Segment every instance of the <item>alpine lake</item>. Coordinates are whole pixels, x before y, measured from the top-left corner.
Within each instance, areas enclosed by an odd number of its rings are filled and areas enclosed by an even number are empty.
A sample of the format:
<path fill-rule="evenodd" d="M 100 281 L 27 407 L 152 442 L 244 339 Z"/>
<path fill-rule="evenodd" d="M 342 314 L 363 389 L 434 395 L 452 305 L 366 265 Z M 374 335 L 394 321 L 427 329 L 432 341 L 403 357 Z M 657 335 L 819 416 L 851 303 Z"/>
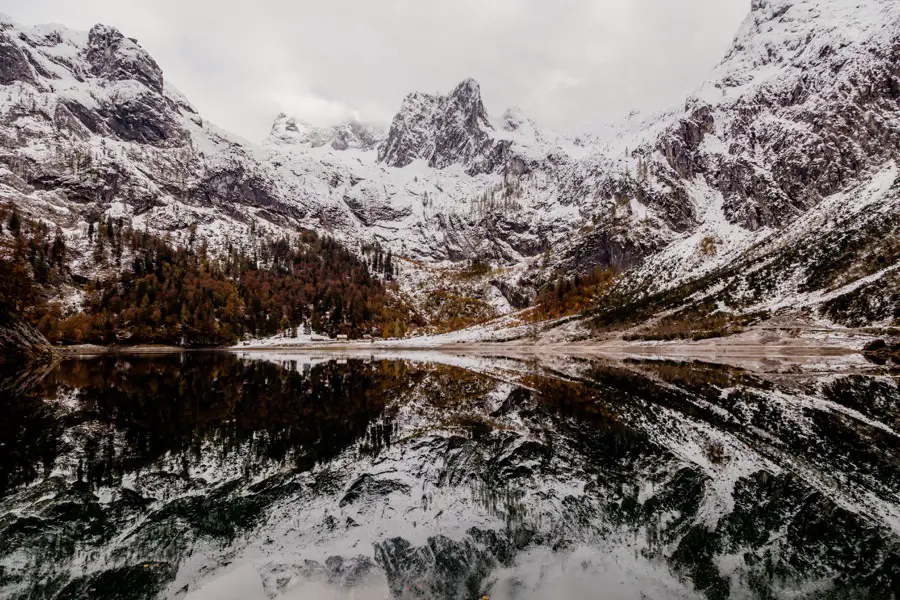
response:
<path fill-rule="evenodd" d="M 777 599 L 891 599 L 900 591 L 900 382 L 890 365 L 844 371 L 805 369 L 753 370 L 692 361 L 556 357 L 550 360 L 434 352 L 195 352 L 70 358 L 42 369 L 4 373 L 0 383 L 0 597 L 10 599 L 382 599 Z"/>

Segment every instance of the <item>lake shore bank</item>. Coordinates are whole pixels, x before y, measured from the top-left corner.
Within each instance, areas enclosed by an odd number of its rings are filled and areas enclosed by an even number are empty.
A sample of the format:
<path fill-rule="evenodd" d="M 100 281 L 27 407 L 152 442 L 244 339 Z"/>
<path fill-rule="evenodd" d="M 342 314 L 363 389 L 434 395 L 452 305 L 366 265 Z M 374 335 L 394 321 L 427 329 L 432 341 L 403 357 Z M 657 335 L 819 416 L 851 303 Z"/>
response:
<path fill-rule="evenodd" d="M 62 346 L 55 346 L 54 349 L 61 357 L 88 356 L 111 354 L 168 354 L 196 350 L 173 345 L 139 345 L 133 346 L 81 344 L 82 345 Z M 215 348 L 210 348 L 204 350 L 217 349 Z"/>
<path fill-rule="evenodd" d="M 438 338 L 421 338 L 386 340 L 345 340 L 296 342 L 284 337 L 284 344 L 270 338 L 263 343 L 246 342 L 230 347 L 190 348 L 168 345 L 109 346 L 89 345 L 57 347 L 57 352 L 63 357 L 85 357 L 110 354 L 141 355 L 160 355 L 184 352 L 221 351 L 260 354 L 331 354 L 361 356 L 406 353 L 412 354 L 443 353 L 477 356 L 502 356 L 523 360 L 562 359 L 661 360 L 715 363 L 753 370 L 786 371 L 793 368 L 821 370 L 866 370 L 892 364 L 890 360 L 879 360 L 864 350 L 874 338 L 853 332 L 840 335 L 792 335 L 770 330 L 755 330 L 731 336 L 696 341 L 686 340 L 659 341 L 611 339 L 567 341 L 538 341 L 523 339 L 499 342 L 478 340 L 447 342 Z"/>

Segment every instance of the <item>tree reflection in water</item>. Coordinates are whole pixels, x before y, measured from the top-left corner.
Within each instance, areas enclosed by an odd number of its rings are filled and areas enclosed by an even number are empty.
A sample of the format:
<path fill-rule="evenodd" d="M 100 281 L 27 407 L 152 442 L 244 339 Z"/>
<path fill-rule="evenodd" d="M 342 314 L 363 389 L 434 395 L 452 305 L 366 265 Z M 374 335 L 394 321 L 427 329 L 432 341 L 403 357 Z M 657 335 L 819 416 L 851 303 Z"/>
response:
<path fill-rule="evenodd" d="M 472 370 L 413 360 L 243 360 L 228 353 L 190 353 L 148 357 L 118 356 L 66 361 L 44 372 L 7 374 L 0 386 L 0 596 L 15 598 L 182 597 L 246 557 L 269 557 L 252 563 L 266 595 L 277 598 L 312 578 L 344 590 L 377 584 L 395 597 L 541 597 L 604 588 L 620 597 L 885 598 L 900 588 L 898 386 L 891 376 L 776 377 L 702 364 L 582 362 L 558 372 L 526 367 Z"/>

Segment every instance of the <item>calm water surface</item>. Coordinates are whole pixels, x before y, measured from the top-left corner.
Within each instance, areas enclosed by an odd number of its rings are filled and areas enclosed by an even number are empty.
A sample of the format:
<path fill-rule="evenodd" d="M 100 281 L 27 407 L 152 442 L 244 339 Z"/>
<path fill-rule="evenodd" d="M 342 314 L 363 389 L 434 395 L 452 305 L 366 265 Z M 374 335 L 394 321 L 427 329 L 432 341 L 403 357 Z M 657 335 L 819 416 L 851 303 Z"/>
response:
<path fill-rule="evenodd" d="M 702 364 L 558 360 L 553 364 L 442 355 L 332 358 L 301 355 L 194 353 L 150 357 L 118 356 L 65 361 L 45 371 L 9 373 L 0 382 L 0 598 L 370 599 L 379 598 L 577 598 L 648 599 L 895 598 L 900 586 L 900 396 L 896 374 L 761 374 Z"/>

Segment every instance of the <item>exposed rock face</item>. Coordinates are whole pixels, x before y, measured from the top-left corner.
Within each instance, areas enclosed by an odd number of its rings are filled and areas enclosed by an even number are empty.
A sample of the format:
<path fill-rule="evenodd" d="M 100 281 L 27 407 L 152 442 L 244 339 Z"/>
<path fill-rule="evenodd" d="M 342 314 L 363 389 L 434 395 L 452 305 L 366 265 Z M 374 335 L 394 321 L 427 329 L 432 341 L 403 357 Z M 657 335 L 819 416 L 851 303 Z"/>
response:
<path fill-rule="evenodd" d="M 426 161 L 429 166 L 440 169 L 456 164 L 463 165 L 470 174 L 491 172 L 503 162 L 508 144 L 493 138 L 493 129 L 482 101 L 479 84 L 472 79 L 462 81 L 448 96 L 442 96 L 417 93 L 408 95 L 392 123 L 387 138 L 378 150 L 378 160 L 392 167 L 404 167 L 419 159 Z"/>
<path fill-rule="evenodd" d="M 560 263 L 570 272 L 588 272 L 595 267 L 611 268 L 619 272 L 624 272 L 641 263 L 645 257 L 660 249 L 654 246 L 651 240 L 646 240 L 642 243 L 634 240 L 624 232 L 617 232 L 613 229 L 593 232 L 584 236 L 579 244 L 567 249 L 560 259 Z"/>
<path fill-rule="evenodd" d="M 187 143 L 189 136 L 180 123 L 179 115 L 165 95 L 163 73 L 153 58 L 133 40 L 126 38 L 117 29 L 99 24 L 90 29 L 85 56 L 91 75 L 120 84 L 111 91 L 95 110 L 103 120 L 108 132 L 124 141 L 160 146 L 164 145 L 181 146 Z M 95 119 L 88 115 L 84 125 L 96 133 L 98 128 Z M 85 114 L 88 108 L 75 108 L 75 113 Z M 69 106 L 79 103 L 70 101 Z"/>
<path fill-rule="evenodd" d="M 676 124 L 668 134 L 660 139 L 658 149 L 666 158 L 669 165 L 681 179 L 689 179 L 705 169 L 702 156 L 697 155 L 705 136 L 715 132 L 715 121 L 710 107 L 704 105 L 693 110 Z"/>
<path fill-rule="evenodd" d="M 134 142 L 156 146 L 167 145 L 181 146 L 188 141 L 188 135 L 171 113 L 164 97 L 146 90 L 142 90 L 134 95 L 113 96 L 101 110 L 101 114 L 106 116 L 106 124 L 113 134 L 123 141 Z"/>
<path fill-rule="evenodd" d="M 0 323 L 0 364 L 41 363 L 48 362 L 57 357 L 52 347 L 43 335 L 31 326 L 23 322 L 14 320 Z"/>
<path fill-rule="evenodd" d="M 232 210 L 238 205 L 260 208 L 272 208 L 278 203 L 268 182 L 243 171 L 240 167 L 208 172 L 192 192 L 195 198 L 210 206 L 220 205 L 224 208 Z"/>
<path fill-rule="evenodd" d="M 134 41 L 126 38 L 116 29 L 98 23 L 90 30 L 86 52 L 86 57 L 93 75 L 115 81 L 136 80 L 159 94 L 163 94 L 163 73 L 153 58 Z"/>
<path fill-rule="evenodd" d="M 4 32 L 0 32 L 0 85 L 9 85 L 17 81 L 21 81 L 30 83 L 34 83 L 33 72 L 26 55 L 24 51 L 13 42 L 8 34 Z"/>
<path fill-rule="evenodd" d="M 395 206 L 383 200 L 382 190 L 373 183 L 364 182 L 358 185 L 353 186 L 345 192 L 342 198 L 344 203 L 365 226 L 372 226 L 380 222 L 393 222 L 400 221 L 413 215 L 413 207 L 405 206 Z"/>

